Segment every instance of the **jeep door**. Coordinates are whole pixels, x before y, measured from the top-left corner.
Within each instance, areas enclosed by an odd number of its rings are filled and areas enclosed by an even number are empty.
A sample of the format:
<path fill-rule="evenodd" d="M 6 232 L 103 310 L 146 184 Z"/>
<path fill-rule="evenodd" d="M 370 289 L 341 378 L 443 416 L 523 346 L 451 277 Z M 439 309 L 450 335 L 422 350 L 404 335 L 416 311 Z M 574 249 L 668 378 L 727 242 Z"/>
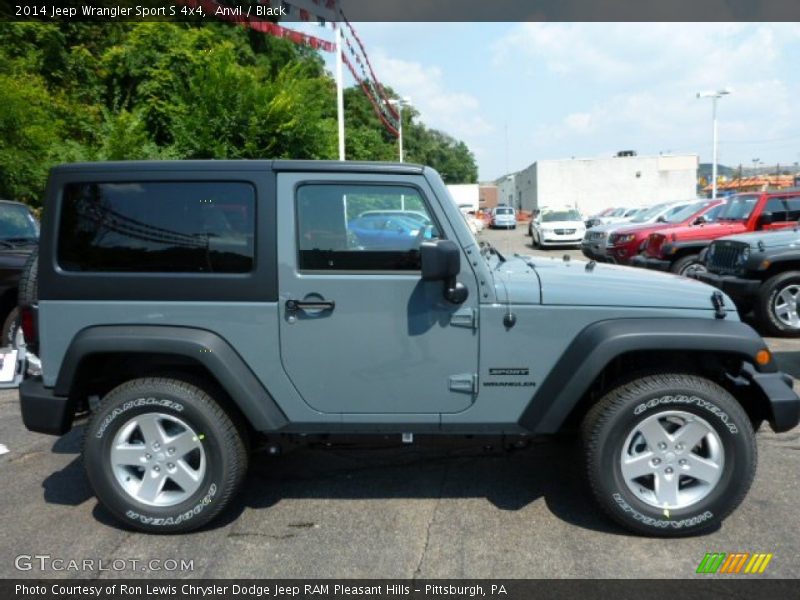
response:
<path fill-rule="evenodd" d="M 455 413 L 466 409 L 473 403 L 478 361 L 478 333 L 472 317 L 477 314 L 476 280 L 463 255 L 460 281 L 471 290 L 467 301 L 458 306 L 443 299 L 443 283 L 421 281 L 418 245 L 433 238 L 453 238 L 447 218 L 423 175 L 387 175 L 328 172 L 309 174 L 286 172 L 277 174 L 280 346 L 284 370 L 308 405 L 321 412 L 368 415 Z M 433 220 L 431 227 L 396 216 L 405 227 L 365 231 L 363 213 L 377 210 L 402 210 L 422 212 Z M 409 222 L 416 227 L 407 232 Z"/>

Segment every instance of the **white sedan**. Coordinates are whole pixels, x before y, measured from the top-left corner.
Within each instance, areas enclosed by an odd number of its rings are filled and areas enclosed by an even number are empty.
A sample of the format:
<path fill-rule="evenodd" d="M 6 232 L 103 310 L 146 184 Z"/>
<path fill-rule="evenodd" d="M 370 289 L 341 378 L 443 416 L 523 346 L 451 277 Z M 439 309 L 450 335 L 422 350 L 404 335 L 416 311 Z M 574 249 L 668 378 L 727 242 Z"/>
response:
<path fill-rule="evenodd" d="M 529 225 L 529 230 L 534 247 L 538 248 L 550 246 L 580 246 L 585 233 L 585 224 L 579 212 L 571 207 L 561 209 L 543 209 Z"/>

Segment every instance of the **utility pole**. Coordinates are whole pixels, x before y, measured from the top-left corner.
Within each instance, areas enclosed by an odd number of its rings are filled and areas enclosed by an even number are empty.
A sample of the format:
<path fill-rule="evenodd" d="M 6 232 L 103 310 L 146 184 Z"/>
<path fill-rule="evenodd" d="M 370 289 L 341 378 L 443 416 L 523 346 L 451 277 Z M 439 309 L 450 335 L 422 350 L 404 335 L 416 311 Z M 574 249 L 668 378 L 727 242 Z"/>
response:
<path fill-rule="evenodd" d="M 340 161 L 345 161 L 345 142 L 344 113 L 343 90 L 343 71 L 342 48 L 342 38 L 341 23 L 337 23 L 335 27 L 335 40 L 336 64 L 337 108 L 338 132 L 338 152 Z"/>
<path fill-rule="evenodd" d="M 408 97 L 404 97 L 400 99 L 391 99 L 387 102 L 393 106 L 397 107 L 398 115 L 398 131 L 399 153 L 399 162 L 404 163 L 403 127 L 402 111 L 404 106 L 411 106 L 411 99 Z"/>
<path fill-rule="evenodd" d="M 717 103 L 722 96 L 731 94 L 731 90 L 725 88 L 714 92 L 703 92 L 697 93 L 697 98 L 712 98 L 712 152 L 713 156 L 712 161 L 712 199 L 716 199 L 717 195 L 718 149 Z"/>

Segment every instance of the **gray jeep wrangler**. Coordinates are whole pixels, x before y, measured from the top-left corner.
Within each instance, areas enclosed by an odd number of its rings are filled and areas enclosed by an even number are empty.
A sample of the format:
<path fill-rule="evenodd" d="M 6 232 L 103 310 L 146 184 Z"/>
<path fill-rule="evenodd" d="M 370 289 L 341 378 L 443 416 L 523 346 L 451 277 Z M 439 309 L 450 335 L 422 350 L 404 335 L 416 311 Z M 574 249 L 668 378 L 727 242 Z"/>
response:
<path fill-rule="evenodd" d="M 753 310 L 757 319 L 759 328 L 767 334 L 775 336 L 800 337 L 800 316 L 797 311 L 800 294 L 800 231 L 796 228 L 768 232 L 760 231 L 721 238 L 714 241 L 701 253 L 702 266 L 687 273 L 692 277 L 721 289 L 733 299 L 742 316 Z M 793 203 L 800 204 L 800 197 L 792 198 Z M 791 217 L 800 216 L 799 212 Z"/>
<path fill-rule="evenodd" d="M 800 408 L 790 377 L 779 372 L 761 337 L 739 320 L 731 299 L 708 285 L 671 275 L 577 261 L 502 255 L 474 238 L 435 170 L 408 164 L 274 161 L 81 163 L 54 168 L 49 179 L 39 256 L 26 273 L 26 288 L 37 282 L 36 299 L 21 308 L 26 341 L 41 358 L 42 375 L 26 377 L 20 390 L 23 420 L 29 430 L 59 435 L 86 416 L 83 463 L 99 502 L 126 525 L 153 533 L 195 530 L 218 516 L 241 486 L 254 442 L 338 434 L 394 434 L 408 442 L 417 434 L 526 436 L 581 431 L 588 484 L 603 510 L 634 532 L 665 536 L 690 535 L 716 526 L 742 501 L 753 479 L 756 463 L 755 431 L 765 419 L 779 433 L 797 426 Z"/>

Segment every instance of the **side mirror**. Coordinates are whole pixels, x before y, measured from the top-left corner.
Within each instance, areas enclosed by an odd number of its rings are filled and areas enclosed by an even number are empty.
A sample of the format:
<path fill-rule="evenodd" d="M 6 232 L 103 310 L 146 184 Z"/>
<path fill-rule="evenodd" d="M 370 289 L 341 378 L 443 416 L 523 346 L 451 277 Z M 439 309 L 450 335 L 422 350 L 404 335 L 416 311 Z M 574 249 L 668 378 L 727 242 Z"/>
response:
<path fill-rule="evenodd" d="M 667 221 L 664 215 L 660 215 L 656 220 L 657 223 L 666 223 Z"/>
<path fill-rule="evenodd" d="M 707 220 L 705 216 L 701 215 L 694 220 L 693 225 L 698 225 L 702 224 L 707 223 Z"/>
<path fill-rule="evenodd" d="M 771 224 L 774 222 L 773 213 L 771 212 L 763 212 L 760 216 L 758 220 L 759 226 L 763 226 Z"/>
<path fill-rule="evenodd" d="M 451 303 L 460 304 L 467 300 L 468 290 L 463 284 L 457 282 L 456 277 L 460 271 L 460 250 L 457 244 L 451 240 L 440 240 L 432 242 L 423 242 L 420 247 L 421 273 L 423 281 L 444 281 L 444 297 Z"/>

